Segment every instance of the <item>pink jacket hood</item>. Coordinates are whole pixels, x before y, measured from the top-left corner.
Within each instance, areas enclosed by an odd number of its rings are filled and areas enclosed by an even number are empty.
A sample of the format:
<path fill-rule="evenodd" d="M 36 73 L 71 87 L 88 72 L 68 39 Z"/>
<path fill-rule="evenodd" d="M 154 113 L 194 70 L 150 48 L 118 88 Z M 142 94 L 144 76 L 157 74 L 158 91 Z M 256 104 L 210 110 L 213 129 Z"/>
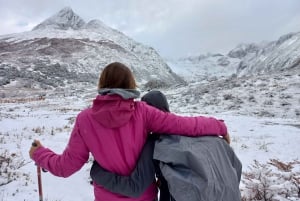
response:
<path fill-rule="evenodd" d="M 126 124 L 131 118 L 133 114 L 134 110 L 134 101 L 135 100 L 131 99 L 124 100 L 121 96 L 117 95 L 111 95 L 107 96 L 97 96 L 97 98 L 93 101 L 92 112 L 92 117 L 98 122 L 105 127 L 110 128 L 115 128 L 120 127 Z"/>

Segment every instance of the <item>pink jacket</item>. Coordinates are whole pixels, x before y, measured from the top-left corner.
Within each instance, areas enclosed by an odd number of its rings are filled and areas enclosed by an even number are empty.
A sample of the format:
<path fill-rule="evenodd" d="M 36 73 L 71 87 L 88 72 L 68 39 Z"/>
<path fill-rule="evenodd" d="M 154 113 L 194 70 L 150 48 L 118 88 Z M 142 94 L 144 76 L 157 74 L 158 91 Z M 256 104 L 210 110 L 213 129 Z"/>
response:
<path fill-rule="evenodd" d="M 212 118 L 202 117 L 184 117 L 169 113 L 163 112 L 140 101 L 135 101 L 131 99 L 126 100 L 117 95 L 99 95 L 94 101 L 92 107 L 81 112 L 78 115 L 67 146 L 61 155 L 56 154 L 49 149 L 42 147 L 38 148 L 34 153 L 33 158 L 37 164 L 46 169 L 56 176 L 67 177 L 79 170 L 87 161 L 91 152 L 94 158 L 101 166 L 110 171 L 122 175 L 129 175 L 134 168 L 147 137 L 150 132 L 163 133 L 168 133 L 192 136 L 209 135 L 227 135 L 227 130 L 225 124 L 221 121 Z M 109 192 L 102 187 L 94 184 L 94 189 L 95 201 L 153 201 L 157 193 L 155 185 L 150 186 L 142 196 L 138 198 L 130 198 Z"/>

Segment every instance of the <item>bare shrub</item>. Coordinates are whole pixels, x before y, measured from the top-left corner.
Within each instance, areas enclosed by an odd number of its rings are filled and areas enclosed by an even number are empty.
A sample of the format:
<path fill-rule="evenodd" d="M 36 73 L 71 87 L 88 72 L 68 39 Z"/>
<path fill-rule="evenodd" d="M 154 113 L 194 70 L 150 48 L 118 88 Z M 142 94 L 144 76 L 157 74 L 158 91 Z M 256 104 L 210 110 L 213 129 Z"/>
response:
<path fill-rule="evenodd" d="M 223 96 L 224 100 L 230 100 L 234 99 L 234 96 L 231 94 L 224 94 Z"/>
<path fill-rule="evenodd" d="M 253 165 L 251 165 L 249 172 L 243 173 L 243 177 L 242 182 L 245 186 L 241 191 L 243 201 L 251 201 L 253 200 L 260 201 L 289 200 L 299 200 L 300 196 L 300 161 L 296 160 L 289 162 L 283 162 L 276 159 L 270 159 L 268 163 L 262 164 L 255 160 Z"/>
<path fill-rule="evenodd" d="M 266 102 L 265 100 L 263 104 L 266 105 L 273 105 L 273 101 L 271 100 L 266 100 Z"/>
<path fill-rule="evenodd" d="M 5 185 L 17 179 L 18 179 L 20 173 L 16 170 L 18 169 L 25 165 L 25 160 L 17 154 L 15 153 L 9 153 L 8 150 L 4 150 L 0 155 L 0 186 Z"/>
<path fill-rule="evenodd" d="M 163 88 L 168 87 L 168 84 L 165 82 L 161 80 L 151 79 L 153 80 L 150 80 L 143 86 L 147 89 L 152 89 Z"/>
<path fill-rule="evenodd" d="M 283 101 L 279 104 L 282 106 L 290 106 L 292 104 L 286 101 Z"/>
<path fill-rule="evenodd" d="M 34 128 L 32 128 L 32 131 L 38 134 L 42 134 L 43 133 L 45 128 L 43 127 L 44 128 L 38 127 Z"/>
<path fill-rule="evenodd" d="M 257 102 L 254 96 L 252 95 L 251 94 L 248 98 L 248 101 L 251 102 L 256 103 Z"/>

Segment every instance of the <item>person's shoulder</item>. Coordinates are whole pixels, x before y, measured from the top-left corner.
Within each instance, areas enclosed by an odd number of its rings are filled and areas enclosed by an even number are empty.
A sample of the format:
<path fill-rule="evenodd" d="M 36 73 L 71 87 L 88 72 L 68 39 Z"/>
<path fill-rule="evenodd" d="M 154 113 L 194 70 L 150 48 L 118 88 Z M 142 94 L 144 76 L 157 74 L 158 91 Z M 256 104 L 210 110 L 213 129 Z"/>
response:
<path fill-rule="evenodd" d="M 82 118 L 86 117 L 90 114 L 92 109 L 91 108 L 87 108 L 85 109 L 84 109 L 78 113 L 77 118 Z"/>
<path fill-rule="evenodd" d="M 151 113 L 152 114 L 156 112 L 154 111 L 159 111 L 158 109 L 154 107 L 147 104 L 146 102 L 142 101 L 135 101 L 135 107 L 137 112 L 139 113 L 143 113 L 147 115 L 147 114 Z"/>
<path fill-rule="evenodd" d="M 222 145 L 226 147 L 230 147 L 229 145 L 222 137 L 218 136 L 204 136 L 202 137 L 197 138 L 201 140 L 202 140 L 207 143 L 212 143 L 218 145 Z"/>
<path fill-rule="evenodd" d="M 143 101 L 137 100 L 134 101 L 135 104 L 140 106 L 140 105 L 144 106 L 142 105 L 147 105 L 147 103 Z"/>
<path fill-rule="evenodd" d="M 210 143 L 211 145 L 217 149 L 222 149 L 224 153 L 226 152 L 227 154 L 232 153 L 233 153 L 233 149 L 232 148 L 226 141 L 226 140 L 221 137 L 217 136 L 208 136 L 204 137 L 206 138 L 206 143 Z"/>
<path fill-rule="evenodd" d="M 135 102 L 135 107 L 141 109 L 143 109 L 148 107 L 150 106 L 146 105 L 148 104 L 143 101 L 135 101 L 134 104 Z"/>

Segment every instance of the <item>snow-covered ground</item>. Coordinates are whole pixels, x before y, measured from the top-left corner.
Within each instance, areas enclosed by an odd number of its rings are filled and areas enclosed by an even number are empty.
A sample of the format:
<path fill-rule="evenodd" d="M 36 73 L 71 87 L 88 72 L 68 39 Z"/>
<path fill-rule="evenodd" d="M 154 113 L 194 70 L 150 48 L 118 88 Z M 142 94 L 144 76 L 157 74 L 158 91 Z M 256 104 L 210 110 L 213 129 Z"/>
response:
<path fill-rule="evenodd" d="M 1 171 L 0 178 L 0 201 L 29 201 L 38 200 L 38 188 L 36 167 L 29 157 L 28 152 L 33 139 L 40 139 L 43 145 L 52 149 L 58 153 L 62 152 L 67 143 L 76 115 L 83 109 L 91 105 L 92 100 L 96 93 L 90 91 L 85 94 L 64 97 L 52 94 L 38 100 L 24 99 L 10 99 L 7 104 L 2 101 L 0 108 L 0 141 L 1 145 L 0 152 Z M 268 200 L 299 200 L 300 178 L 300 131 L 299 119 L 295 118 L 267 117 L 259 117 L 252 114 L 240 114 L 235 111 L 220 111 L 216 110 L 206 111 L 206 116 L 214 116 L 225 120 L 232 138 L 231 145 L 243 164 L 243 178 L 240 186 L 243 195 L 249 200 L 259 200 L 259 192 L 264 192 L 267 197 L 275 194 Z M 93 200 L 93 188 L 89 183 L 89 170 L 92 162 L 88 162 L 80 171 L 68 178 L 59 178 L 47 173 L 42 173 L 42 177 L 44 200 L 49 201 L 72 201 Z M 186 87 L 163 91 L 169 99 L 171 110 L 182 115 L 192 115 L 201 114 L 201 102 L 198 107 L 194 103 L 192 108 L 181 97 L 182 91 L 187 90 Z M 251 106 L 246 104 L 242 107 L 249 107 L 243 111 L 251 110 Z M 269 193 L 265 188 L 272 189 Z"/>

